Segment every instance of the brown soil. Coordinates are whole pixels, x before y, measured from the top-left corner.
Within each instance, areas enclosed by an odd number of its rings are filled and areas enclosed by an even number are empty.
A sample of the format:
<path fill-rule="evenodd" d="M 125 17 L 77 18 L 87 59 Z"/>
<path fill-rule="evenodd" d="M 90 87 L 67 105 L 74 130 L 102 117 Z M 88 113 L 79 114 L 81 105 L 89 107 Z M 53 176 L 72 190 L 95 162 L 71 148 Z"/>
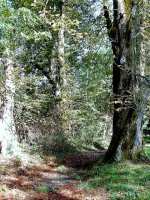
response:
<path fill-rule="evenodd" d="M 83 182 L 72 175 L 74 174 L 81 173 L 81 170 L 75 171 L 75 169 L 67 167 L 60 165 L 54 162 L 50 157 L 46 163 L 43 162 L 36 166 L 30 165 L 25 167 L 21 166 L 17 166 L 14 160 L 10 164 L 4 163 L 0 163 L 0 200 L 105 200 L 109 198 L 107 198 L 105 190 L 103 189 L 88 190 L 82 187 L 80 187 Z M 87 178 L 87 172 L 82 170 L 82 174 L 83 178 Z M 71 162 L 69 156 L 69 163 Z"/>

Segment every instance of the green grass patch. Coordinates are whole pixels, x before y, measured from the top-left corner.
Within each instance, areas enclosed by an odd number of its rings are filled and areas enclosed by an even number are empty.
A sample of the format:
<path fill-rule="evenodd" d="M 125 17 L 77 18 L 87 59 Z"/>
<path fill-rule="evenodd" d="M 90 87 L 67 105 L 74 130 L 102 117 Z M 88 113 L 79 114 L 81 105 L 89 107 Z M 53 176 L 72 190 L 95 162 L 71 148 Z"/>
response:
<path fill-rule="evenodd" d="M 93 188 L 100 187 L 106 188 L 111 199 L 114 200 L 134 200 L 132 199 L 141 200 L 149 200 L 150 198 L 150 167 L 149 165 L 141 164 L 133 164 L 129 162 L 123 162 L 125 163 L 116 164 L 102 165 L 98 167 L 94 167 L 91 171 L 91 179 L 87 181 L 83 184 L 89 188 Z"/>
<path fill-rule="evenodd" d="M 41 192 L 46 193 L 51 192 L 55 192 L 55 190 L 54 189 L 49 187 L 50 186 L 44 185 L 42 185 L 38 187 L 38 191 Z"/>
<path fill-rule="evenodd" d="M 146 155 L 149 157 L 150 157 L 150 146 L 146 146 L 144 147 Z"/>
<path fill-rule="evenodd" d="M 62 172 L 67 170 L 67 167 L 63 165 L 59 165 L 61 166 L 58 166 L 58 170 Z"/>
<path fill-rule="evenodd" d="M 74 171 L 74 172 L 71 173 L 70 176 L 72 179 L 78 180 L 82 180 L 82 178 L 79 174 Z"/>

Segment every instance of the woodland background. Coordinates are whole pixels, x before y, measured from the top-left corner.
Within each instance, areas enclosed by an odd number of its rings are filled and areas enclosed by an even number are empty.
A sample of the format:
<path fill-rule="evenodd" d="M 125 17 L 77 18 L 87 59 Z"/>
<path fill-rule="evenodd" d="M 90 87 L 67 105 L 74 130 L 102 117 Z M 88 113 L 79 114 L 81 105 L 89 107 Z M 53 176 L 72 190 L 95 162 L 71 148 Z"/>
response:
<path fill-rule="evenodd" d="M 150 5 L 149 0 L 115 0 L 111 1 L 103 0 L 0 0 L 0 148 L 1 152 L 0 163 L 0 173 L 1 179 L 0 194 L 2 198 L 10 200 L 10 196 L 4 198 L 3 192 L 8 196 L 8 191 L 12 191 L 15 183 L 19 189 L 16 194 L 25 191 L 31 198 L 22 193 L 18 199 L 34 199 L 82 200 L 87 199 L 86 192 L 75 187 L 79 182 L 82 188 L 94 189 L 92 193 L 96 199 L 107 199 L 106 192 L 111 199 L 149 199 L 149 181 L 150 131 L 150 98 L 149 94 L 150 82 L 150 43 L 149 39 Z M 65 187 L 73 187 L 72 195 L 76 198 L 67 197 L 68 193 L 62 194 L 60 190 L 61 186 L 63 191 Z M 69 186 L 64 185 L 63 179 L 69 181 L 70 177 L 77 182 L 69 182 Z M 38 166 L 33 166 L 39 159 L 43 159 Z M 56 187 L 55 179 L 59 179 Z M 95 189 L 103 187 L 103 191 Z M 32 163 L 32 166 L 24 166 Z M 48 177 L 52 175 L 54 180 Z M 62 173 L 66 178 L 62 177 Z"/>

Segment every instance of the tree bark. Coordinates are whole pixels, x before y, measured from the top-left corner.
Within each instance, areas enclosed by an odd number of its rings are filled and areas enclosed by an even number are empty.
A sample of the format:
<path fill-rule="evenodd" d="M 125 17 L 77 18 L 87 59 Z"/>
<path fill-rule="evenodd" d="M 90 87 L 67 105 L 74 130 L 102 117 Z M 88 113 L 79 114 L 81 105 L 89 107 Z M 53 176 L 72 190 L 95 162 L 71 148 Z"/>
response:
<path fill-rule="evenodd" d="M 106 153 L 104 159 L 107 163 L 115 160 L 128 159 L 133 159 L 133 148 L 137 148 L 139 153 L 142 148 L 142 142 L 136 142 L 141 140 L 142 132 L 142 122 L 146 96 L 143 93 L 143 96 L 140 95 L 142 89 L 140 85 L 140 56 L 141 46 L 142 40 L 140 27 L 141 23 L 141 19 L 139 1 L 135 3 L 133 1 L 117 0 L 113 0 L 113 21 L 111 18 L 107 6 L 104 6 L 104 15 L 106 19 L 108 34 L 112 46 L 113 58 L 114 56 L 113 67 L 113 83 L 114 103 L 113 126 L 113 133 L 111 142 L 107 152 Z M 135 75 L 139 73 L 139 76 Z"/>
<path fill-rule="evenodd" d="M 58 57 L 60 68 L 60 85 L 61 99 L 60 104 L 61 114 L 62 128 L 62 132 L 65 138 L 67 136 L 65 135 L 68 131 L 69 124 L 68 123 L 67 103 L 66 101 L 67 91 L 67 79 L 66 75 L 65 58 L 65 52 L 64 48 L 65 44 L 65 34 L 64 36 L 65 30 L 65 0 L 60 0 L 60 21 L 59 19 L 60 24 L 59 35 L 58 52 Z"/>
<path fill-rule="evenodd" d="M 0 109 L 3 111 L 0 120 L 0 133 L 1 149 L 1 153 L 6 157 L 10 155 L 17 154 L 18 152 L 18 145 L 17 138 L 15 134 L 15 129 L 14 116 L 13 111 L 14 113 L 14 104 L 15 88 L 14 77 L 13 66 L 13 62 L 11 58 L 9 53 L 7 51 L 7 57 L 5 60 L 5 67 L 4 65 L 5 73 L 5 89 L 4 106 Z"/>

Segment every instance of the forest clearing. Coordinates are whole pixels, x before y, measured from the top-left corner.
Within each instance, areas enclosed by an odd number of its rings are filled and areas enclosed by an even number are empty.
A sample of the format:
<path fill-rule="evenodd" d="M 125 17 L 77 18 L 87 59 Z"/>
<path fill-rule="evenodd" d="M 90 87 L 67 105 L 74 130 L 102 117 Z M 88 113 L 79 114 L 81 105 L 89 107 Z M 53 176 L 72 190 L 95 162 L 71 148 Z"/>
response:
<path fill-rule="evenodd" d="M 134 200 L 150 200 L 150 40 L 150 0 L 144 0 L 10 0 L 0 0 L 0 200 Z"/>

